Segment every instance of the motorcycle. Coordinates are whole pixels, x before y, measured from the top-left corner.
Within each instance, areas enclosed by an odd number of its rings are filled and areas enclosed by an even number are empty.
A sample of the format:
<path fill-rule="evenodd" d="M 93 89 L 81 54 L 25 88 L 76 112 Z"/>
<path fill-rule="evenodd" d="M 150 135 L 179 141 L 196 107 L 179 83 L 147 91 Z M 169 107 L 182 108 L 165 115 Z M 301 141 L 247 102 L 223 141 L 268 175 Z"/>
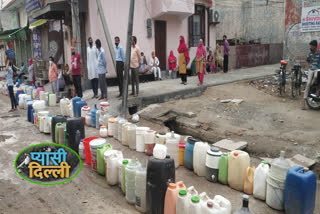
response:
<path fill-rule="evenodd" d="M 313 79 L 311 85 L 306 102 L 310 109 L 316 110 L 320 110 L 320 69 L 319 69 L 315 72 L 317 72 L 316 78 Z M 305 75 L 307 75 L 307 73 L 305 70 Z"/>

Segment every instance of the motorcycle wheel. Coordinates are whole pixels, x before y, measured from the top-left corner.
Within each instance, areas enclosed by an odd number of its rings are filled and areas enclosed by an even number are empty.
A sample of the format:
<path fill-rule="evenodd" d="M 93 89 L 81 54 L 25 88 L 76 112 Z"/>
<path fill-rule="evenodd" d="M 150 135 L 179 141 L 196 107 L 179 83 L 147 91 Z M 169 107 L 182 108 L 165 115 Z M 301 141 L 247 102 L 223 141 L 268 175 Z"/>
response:
<path fill-rule="evenodd" d="M 320 110 L 320 102 L 317 102 L 312 99 L 314 98 L 308 97 L 306 101 L 307 104 L 310 109 L 316 110 Z"/>

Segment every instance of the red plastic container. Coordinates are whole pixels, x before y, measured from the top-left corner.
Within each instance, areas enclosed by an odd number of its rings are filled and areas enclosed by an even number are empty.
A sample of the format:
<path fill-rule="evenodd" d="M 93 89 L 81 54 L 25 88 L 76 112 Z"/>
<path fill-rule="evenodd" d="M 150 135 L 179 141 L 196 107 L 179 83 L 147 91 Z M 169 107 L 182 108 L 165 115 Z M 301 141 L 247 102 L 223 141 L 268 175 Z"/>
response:
<path fill-rule="evenodd" d="M 153 150 L 155 146 L 155 143 L 151 144 L 145 144 L 145 151 L 146 155 L 151 156 L 153 155 Z"/>
<path fill-rule="evenodd" d="M 93 136 L 95 137 L 88 137 L 83 139 L 84 148 L 85 152 L 85 159 L 87 164 L 91 165 L 91 156 L 90 145 L 89 145 L 92 140 L 99 138 L 100 137 Z"/>

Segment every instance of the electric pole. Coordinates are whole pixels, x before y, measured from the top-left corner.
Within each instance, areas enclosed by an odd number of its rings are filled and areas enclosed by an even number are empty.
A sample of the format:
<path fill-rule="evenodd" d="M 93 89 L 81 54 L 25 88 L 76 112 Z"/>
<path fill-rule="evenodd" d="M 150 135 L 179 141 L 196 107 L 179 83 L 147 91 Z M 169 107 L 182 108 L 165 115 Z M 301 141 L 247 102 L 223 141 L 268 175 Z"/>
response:
<path fill-rule="evenodd" d="M 126 118 L 127 107 L 128 93 L 128 81 L 130 65 L 131 53 L 131 40 L 133 29 L 134 9 L 135 4 L 135 0 L 130 0 L 130 4 L 128 20 L 127 37 L 126 50 L 126 54 L 125 71 L 124 76 L 123 93 L 121 114 L 122 118 Z"/>
<path fill-rule="evenodd" d="M 79 0 L 71 0 L 71 4 L 72 20 L 72 31 L 73 39 L 76 51 L 78 53 L 81 55 L 81 45 L 80 30 L 80 26 L 79 9 Z"/>

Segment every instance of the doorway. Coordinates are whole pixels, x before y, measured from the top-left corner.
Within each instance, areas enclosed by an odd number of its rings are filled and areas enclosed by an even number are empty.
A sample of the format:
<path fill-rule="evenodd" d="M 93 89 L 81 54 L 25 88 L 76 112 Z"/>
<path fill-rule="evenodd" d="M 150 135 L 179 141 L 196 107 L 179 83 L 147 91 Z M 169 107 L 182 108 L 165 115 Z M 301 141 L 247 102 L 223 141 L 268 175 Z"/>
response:
<path fill-rule="evenodd" d="M 155 52 L 160 62 L 160 66 L 159 66 L 161 70 L 166 70 L 166 47 L 167 49 L 166 42 L 167 29 L 166 26 L 166 21 L 155 21 Z"/>

